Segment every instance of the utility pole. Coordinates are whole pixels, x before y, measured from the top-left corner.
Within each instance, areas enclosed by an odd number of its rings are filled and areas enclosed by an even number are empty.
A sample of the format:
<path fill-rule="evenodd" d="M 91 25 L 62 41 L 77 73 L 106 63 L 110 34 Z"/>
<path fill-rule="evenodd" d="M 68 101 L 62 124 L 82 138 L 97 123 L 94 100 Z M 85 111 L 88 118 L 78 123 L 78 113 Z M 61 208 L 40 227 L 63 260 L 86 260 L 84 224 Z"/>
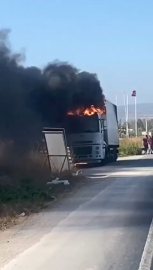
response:
<path fill-rule="evenodd" d="M 116 93 L 116 107 L 118 104 L 118 98 Z"/>
<path fill-rule="evenodd" d="M 135 134 L 137 138 L 137 99 L 135 95 Z"/>
<path fill-rule="evenodd" d="M 128 124 L 128 95 L 125 94 L 125 91 L 124 94 L 124 100 L 125 114 L 126 130 L 126 137 L 130 136 L 129 135 Z"/>
<path fill-rule="evenodd" d="M 133 96 L 135 100 L 135 135 L 137 138 L 137 101 L 136 94 L 136 90 L 133 90 L 132 94 L 132 98 Z"/>
<path fill-rule="evenodd" d="M 146 117 L 145 121 L 146 125 L 146 135 L 148 132 L 148 122 Z"/>
<path fill-rule="evenodd" d="M 127 131 L 126 135 L 128 138 L 129 134 L 129 130 L 128 123 L 129 119 L 127 118 L 129 118 L 128 113 L 129 115 L 128 104 L 128 94 L 127 97 L 127 105 L 126 103 L 127 107 L 127 115 L 126 124 L 127 126 L 126 131 Z"/>

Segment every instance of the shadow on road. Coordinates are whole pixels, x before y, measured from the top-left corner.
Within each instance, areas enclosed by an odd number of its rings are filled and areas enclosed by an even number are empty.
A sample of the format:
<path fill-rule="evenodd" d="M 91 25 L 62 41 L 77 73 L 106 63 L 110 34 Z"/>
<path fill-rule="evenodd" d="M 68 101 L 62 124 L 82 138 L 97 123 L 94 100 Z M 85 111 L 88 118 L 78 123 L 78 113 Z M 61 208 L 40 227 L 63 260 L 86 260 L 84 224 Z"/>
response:
<path fill-rule="evenodd" d="M 143 156 L 145 157 L 141 159 L 125 160 L 127 159 L 123 160 L 118 160 L 117 162 L 109 164 L 112 166 L 117 166 L 130 167 L 128 166 L 133 167 L 153 167 L 153 156 L 149 155 L 147 156 Z"/>
<path fill-rule="evenodd" d="M 84 206 L 78 209 L 78 214 L 71 219 L 70 223 L 66 223 L 66 227 L 72 232 L 76 227 L 78 231 L 85 230 L 90 230 L 94 229 L 99 230 L 103 228 L 109 229 L 113 228 L 122 227 L 142 227 L 150 224 L 153 216 L 153 176 L 137 176 L 125 177 L 117 178 L 112 176 L 107 179 L 95 183 L 79 191 L 73 196 L 69 197 L 57 207 L 53 208 L 52 211 L 63 213 L 63 215 L 68 212 L 72 212 L 76 210 L 80 205 L 84 204 Z M 103 190 L 104 191 L 101 195 L 96 198 L 91 202 L 89 200 L 93 198 Z M 83 225 L 86 220 L 87 222 L 86 226 Z M 47 213 L 50 209 L 46 209 Z"/>
<path fill-rule="evenodd" d="M 128 166 L 133 167 L 143 167 L 143 166 L 147 167 L 151 167 L 152 166 L 153 168 L 153 155 L 145 155 L 147 156 L 143 156 L 143 158 L 137 159 L 128 159 L 128 158 L 123 160 L 119 160 L 116 162 L 109 163 L 103 166 L 100 164 L 102 163 L 92 163 L 80 165 L 77 165 L 77 168 L 96 168 L 100 167 L 113 166 L 117 166 L 130 167 Z"/>

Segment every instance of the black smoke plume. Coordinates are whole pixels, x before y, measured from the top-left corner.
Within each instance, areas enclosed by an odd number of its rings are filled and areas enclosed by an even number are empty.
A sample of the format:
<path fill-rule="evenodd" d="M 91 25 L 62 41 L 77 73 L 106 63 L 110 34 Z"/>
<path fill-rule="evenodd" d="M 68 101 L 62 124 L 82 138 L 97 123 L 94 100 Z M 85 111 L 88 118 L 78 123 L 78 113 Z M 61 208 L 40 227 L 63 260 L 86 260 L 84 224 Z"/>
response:
<path fill-rule="evenodd" d="M 85 72 L 81 72 L 75 67 L 65 62 L 56 61 L 49 64 L 42 70 L 34 66 L 26 68 L 22 65 L 23 55 L 12 53 L 11 47 L 8 38 L 9 31 L 4 30 L 0 32 L 0 141 L 8 140 L 13 142 L 17 152 L 25 153 L 25 151 L 29 151 L 40 138 L 43 126 L 61 126 L 68 110 L 74 109 L 79 107 L 83 107 L 85 108 L 93 105 L 97 107 L 103 107 L 104 101 L 103 92 L 96 74 Z"/>
<path fill-rule="evenodd" d="M 32 96 L 33 103 L 35 110 L 39 112 L 47 122 L 51 125 L 59 126 L 63 121 L 68 111 L 76 109 L 80 107 L 87 108 L 93 105 L 96 107 L 102 108 L 104 104 L 104 100 L 103 91 L 100 85 L 100 83 L 96 75 L 91 73 L 85 72 L 79 72 L 79 70 L 73 66 L 63 62 L 53 62 L 52 64 L 48 64 L 46 68 L 42 71 L 42 82 L 41 86 L 32 93 L 33 97 Z"/>
<path fill-rule="evenodd" d="M 28 96 L 34 88 L 38 87 L 41 80 L 41 71 L 37 68 L 33 67 L 29 68 L 24 68 L 20 63 L 22 59 L 22 55 L 18 54 L 13 54 L 8 40 L 8 31 L 0 31 L 0 141 L 12 141 L 15 147 L 14 146 L 15 151 L 20 152 L 24 152 L 30 149 L 33 143 L 36 139 L 41 129 L 42 124 L 40 118 L 37 113 L 32 110 L 28 105 Z"/>

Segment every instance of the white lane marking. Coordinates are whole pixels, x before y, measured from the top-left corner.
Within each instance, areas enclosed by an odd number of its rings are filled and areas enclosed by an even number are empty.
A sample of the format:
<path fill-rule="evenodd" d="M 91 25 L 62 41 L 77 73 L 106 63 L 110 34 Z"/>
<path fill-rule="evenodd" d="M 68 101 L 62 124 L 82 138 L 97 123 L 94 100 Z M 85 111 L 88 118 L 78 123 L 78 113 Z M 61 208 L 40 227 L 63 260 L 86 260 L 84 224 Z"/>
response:
<path fill-rule="evenodd" d="M 138 270 L 149 270 L 151 269 L 151 265 L 153 256 L 153 220 L 152 220 L 148 234 L 148 235 L 145 246 L 143 252 L 140 263 Z"/>
<path fill-rule="evenodd" d="M 120 172 L 114 172 L 107 174 L 109 173 L 103 174 L 99 174 L 95 173 L 95 174 L 86 175 L 87 178 L 92 178 L 92 179 L 96 178 L 95 179 L 99 178 L 99 179 L 111 177 L 120 177 L 127 176 L 125 177 L 131 176 L 133 177 L 141 175 L 142 177 L 142 175 L 145 176 L 150 175 L 150 172 L 146 171 L 148 172 L 144 171 L 145 172 L 141 171 L 137 172 L 133 171 L 129 172 L 131 171 L 122 171 Z"/>
<path fill-rule="evenodd" d="M 141 171 L 118 171 L 120 172 L 115 172 L 111 174 L 114 176 L 132 176 L 135 177 L 133 176 L 146 175 L 150 173 L 150 172 L 143 171 L 145 172 Z"/>
<path fill-rule="evenodd" d="M 95 175 L 93 175 L 87 176 L 89 175 L 85 176 L 90 179 L 100 179 L 107 178 L 111 176 L 111 174 L 107 175 L 100 175 L 102 176 L 98 175 L 99 176 Z"/>

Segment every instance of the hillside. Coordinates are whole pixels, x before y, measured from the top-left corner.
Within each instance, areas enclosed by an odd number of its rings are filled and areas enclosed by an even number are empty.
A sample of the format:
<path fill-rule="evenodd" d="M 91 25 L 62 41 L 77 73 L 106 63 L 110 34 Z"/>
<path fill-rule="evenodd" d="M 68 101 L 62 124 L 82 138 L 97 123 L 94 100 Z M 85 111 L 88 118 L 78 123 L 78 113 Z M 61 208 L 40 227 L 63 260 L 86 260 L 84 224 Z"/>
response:
<path fill-rule="evenodd" d="M 142 104 L 137 104 L 137 117 L 140 118 L 153 118 L 153 103 L 140 103 Z M 125 107 L 123 106 L 118 106 L 118 120 L 122 119 L 120 120 L 124 121 L 125 119 Z M 135 108 L 134 105 L 129 105 L 129 119 L 134 119 L 134 112 Z"/>

